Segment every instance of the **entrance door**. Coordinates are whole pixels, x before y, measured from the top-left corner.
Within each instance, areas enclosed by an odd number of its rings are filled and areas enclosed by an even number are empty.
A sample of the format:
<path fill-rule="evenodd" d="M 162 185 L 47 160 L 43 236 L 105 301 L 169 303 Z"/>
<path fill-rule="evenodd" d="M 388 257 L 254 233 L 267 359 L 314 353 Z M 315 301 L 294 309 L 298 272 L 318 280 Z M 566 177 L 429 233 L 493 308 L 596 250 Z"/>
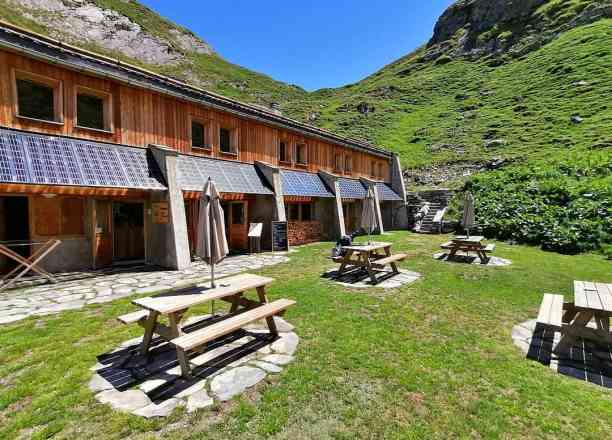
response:
<path fill-rule="evenodd" d="M 0 241 L 22 241 L 29 240 L 30 235 L 29 226 L 29 206 L 27 197 L 0 197 Z M 13 269 L 17 263 L 13 260 L 0 255 L 0 271 L 4 272 Z M 9 248 L 27 259 L 30 255 L 30 246 L 17 246 Z"/>
<path fill-rule="evenodd" d="M 355 203 L 343 203 L 343 211 L 345 227 L 345 230 L 348 235 L 354 232 L 355 226 Z"/>
<path fill-rule="evenodd" d="M 222 206 L 224 211 L 226 235 L 228 242 L 228 246 L 232 252 L 233 251 L 241 252 L 248 249 L 248 204 L 245 202 L 239 201 L 241 202 L 233 202 L 223 203 Z"/>
<path fill-rule="evenodd" d="M 113 227 L 114 247 L 113 260 L 118 262 L 135 261 L 141 261 L 145 259 L 144 230 L 144 203 L 113 202 Z"/>
<path fill-rule="evenodd" d="M 94 268 L 106 267 L 112 265 L 113 253 L 112 218 L 112 202 L 105 200 L 95 200 L 94 219 L 95 232 L 94 235 Z"/>

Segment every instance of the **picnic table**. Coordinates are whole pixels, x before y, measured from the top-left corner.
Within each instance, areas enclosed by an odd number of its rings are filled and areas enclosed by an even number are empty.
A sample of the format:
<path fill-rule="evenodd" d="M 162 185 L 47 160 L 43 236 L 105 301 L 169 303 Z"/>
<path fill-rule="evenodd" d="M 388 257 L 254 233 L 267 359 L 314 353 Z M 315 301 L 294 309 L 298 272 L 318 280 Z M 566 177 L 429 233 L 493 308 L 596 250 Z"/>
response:
<path fill-rule="evenodd" d="M 358 269 L 365 269 L 367 272 L 373 284 L 378 284 L 375 271 L 377 269 L 384 269 L 388 264 L 394 273 L 399 273 L 396 262 L 405 260 L 407 255 L 402 253 L 394 254 L 391 253 L 392 243 L 379 242 L 370 244 L 343 246 L 344 255 L 332 258 L 335 262 L 340 263 L 340 267 L 337 273 L 337 277 L 340 277 L 346 273 Z"/>
<path fill-rule="evenodd" d="M 58 246 L 61 244 L 61 240 L 52 239 L 45 242 L 25 241 L 4 242 L 0 244 L 0 254 L 5 256 L 17 262 L 18 265 L 0 279 L 0 292 L 10 287 L 30 271 L 35 272 L 42 276 L 52 283 L 57 283 L 52 274 L 40 267 L 40 263 Z M 39 245 L 41 246 L 27 258 L 9 248 L 21 246 L 31 247 Z"/>
<path fill-rule="evenodd" d="M 183 377 L 191 377 L 191 368 L 187 353 L 204 347 L 206 343 L 235 331 L 257 320 L 265 319 L 271 334 L 277 337 L 278 333 L 273 317 L 295 303 L 295 301 L 284 299 L 268 302 L 265 288 L 273 282 L 273 278 L 249 274 L 241 274 L 219 280 L 219 285 L 215 288 L 204 288 L 200 287 L 178 290 L 156 296 L 134 299 L 132 303 L 139 306 L 141 310 L 118 317 L 119 321 L 125 324 L 137 323 L 144 328 L 144 336 L 140 346 L 140 354 L 148 354 L 154 333 L 175 346 Z M 231 305 L 228 317 L 196 331 L 185 333 L 181 322 L 188 309 L 217 299 L 228 301 Z M 258 300 L 247 299 L 244 295 L 251 290 L 256 290 Z M 161 316 L 168 317 L 168 326 L 159 322 Z"/>
<path fill-rule="evenodd" d="M 493 252 L 495 248 L 495 244 L 484 244 L 483 242 L 485 238 L 482 236 L 455 236 L 448 242 L 441 245 L 441 248 L 450 251 L 448 257 L 450 259 L 454 257 L 459 250 L 467 253 L 474 252 L 478 255 L 482 264 L 487 264 L 490 259 L 487 254 Z"/>
<path fill-rule="evenodd" d="M 574 281 L 574 302 L 564 302 L 564 297 L 561 295 L 545 294 L 539 312 L 537 322 L 553 327 L 562 332 L 562 337 L 557 348 L 559 350 L 570 345 L 579 337 L 605 343 L 612 343 L 612 335 L 610 331 L 610 320 L 612 316 L 612 284 L 583 281 Z M 595 328 L 589 325 L 594 320 Z"/>

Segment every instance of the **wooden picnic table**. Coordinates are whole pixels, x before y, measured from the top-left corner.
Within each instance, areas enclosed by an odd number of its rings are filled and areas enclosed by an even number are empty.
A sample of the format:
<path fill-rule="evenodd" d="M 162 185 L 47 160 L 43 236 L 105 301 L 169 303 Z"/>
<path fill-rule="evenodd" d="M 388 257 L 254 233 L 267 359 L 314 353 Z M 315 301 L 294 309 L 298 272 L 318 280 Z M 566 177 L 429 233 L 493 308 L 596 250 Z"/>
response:
<path fill-rule="evenodd" d="M 542 303 L 538 317 L 538 322 L 556 327 L 563 334 L 557 349 L 569 346 L 579 337 L 605 343 L 612 343 L 612 335 L 610 331 L 610 320 L 612 316 L 612 284 L 583 281 L 574 281 L 574 302 L 565 302 L 562 295 L 546 294 Z M 589 325 L 593 320 L 595 324 L 595 328 Z"/>
<path fill-rule="evenodd" d="M 482 242 L 486 239 L 482 236 L 455 236 L 448 242 L 441 245 L 440 247 L 450 251 L 448 258 L 450 259 L 454 257 L 459 250 L 467 253 L 471 252 L 475 252 L 480 259 L 482 264 L 487 264 L 490 258 L 488 257 L 487 253 L 493 252 L 495 248 L 494 244 L 487 245 Z"/>
<path fill-rule="evenodd" d="M 30 271 L 35 272 L 46 278 L 50 283 L 56 283 L 56 281 L 52 274 L 51 274 L 41 267 L 40 264 L 55 248 L 61 244 L 61 240 L 52 239 L 45 242 L 24 241 L 14 242 L 7 242 L 0 244 L 0 254 L 5 256 L 17 262 L 18 265 L 0 279 L 0 292 L 10 287 Z M 10 247 L 23 246 L 31 247 L 39 245 L 42 245 L 27 258 L 12 250 Z"/>
<path fill-rule="evenodd" d="M 360 245 L 343 246 L 342 248 L 345 252 L 344 255 L 334 258 L 334 262 L 341 263 L 336 277 L 340 277 L 346 273 L 354 270 L 358 268 L 362 268 L 366 270 L 373 284 L 379 283 L 376 277 L 375 269 L 382 269 L 390 264 L 393 273 L 399 273 L 396 262 L 404 260 L 407 254 L 392 254 L 391 251 L 392 244 L 384 242 L 375 243 Z"/>
<path fill-rule="evenodd" d="M 272 316 L 281 313 L 296 302 L 284 299 L 268 302 L 265 288 L 275 280 L 271 278 L 249 274 L 241 274 L 236 276 L 220 279 L 216 288 L 206 288 L 200 287 L 178 290 L 156 296 L 136 299 L 131 302 L 143 309 L 118 317 L 119 321 L 125 324 L 137 323 L 144 328 L 144 335 L 140 348 L 141 354 L 148 354 L 154 333 L 176 346 L 177 356 L 183 376 L 190 377 L 191 371 L 186 352 L 199 348 L 214 339 L 237 330 L 252 322 L 265 318 L 271 335 L 279 335 Z M 217 299 L 231 303 L 229 317 L 204 328 L 190 333 L 184 333 L 181 321 L 189 308 Z M 245 293 L 251 290 L 255 290 L 259 299 L 255 301 L 244 297 Z M 168 326 L 159 322 L 161 316 L 168 317 Z"/>

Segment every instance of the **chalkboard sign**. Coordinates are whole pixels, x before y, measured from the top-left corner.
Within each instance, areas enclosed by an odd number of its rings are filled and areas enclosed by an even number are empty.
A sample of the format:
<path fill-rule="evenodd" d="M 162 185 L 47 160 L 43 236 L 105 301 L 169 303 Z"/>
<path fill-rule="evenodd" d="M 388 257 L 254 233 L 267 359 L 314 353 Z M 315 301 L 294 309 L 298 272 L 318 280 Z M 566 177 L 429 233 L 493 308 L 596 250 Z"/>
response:
<path fill-rule="evenodd" d="M 287 225 L 287 222 L 273 221 L 272 224 L 272 251 L 288 251 Z"/>

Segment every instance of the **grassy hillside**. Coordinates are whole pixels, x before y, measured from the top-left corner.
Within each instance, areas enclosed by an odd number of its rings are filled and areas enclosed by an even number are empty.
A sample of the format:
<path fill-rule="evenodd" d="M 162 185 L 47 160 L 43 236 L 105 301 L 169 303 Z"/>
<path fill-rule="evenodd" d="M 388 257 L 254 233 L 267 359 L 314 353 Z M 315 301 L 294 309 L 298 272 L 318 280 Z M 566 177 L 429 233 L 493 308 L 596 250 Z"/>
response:
<path fill-rule="evenodd" d="M 612 20 L 606 19 L 590 25 L 570 30 L 548 45 L 521 58 L 492 68 L 488 59 L 476 61 L 454 60 L 443 56 L 434 62 L 424 62 L 419 51 L 396 62 L 361 82 L 336 90 L 322 90 L 309 96 L 309 101 L 293 102 L 291 111 L 297 115 L 311 111 L 319 114 L 318 123 L 326 128 L 369 139 L 399 153 L 406 168 L 461 161 L 479 161 L 493 157 L 505 157 L 521 161 L 552 155 L 571 149 L 588 151 L 591 147 L 609 150 L 612 145 L 612 107 L 607 97 L 612 96 L 612 49 Z M 375 109 L 366 115 L 358 112 L 358 105 L 364 102 Z M 574 114 L 583 119 L 581 123 L 570 122 Z"/>

